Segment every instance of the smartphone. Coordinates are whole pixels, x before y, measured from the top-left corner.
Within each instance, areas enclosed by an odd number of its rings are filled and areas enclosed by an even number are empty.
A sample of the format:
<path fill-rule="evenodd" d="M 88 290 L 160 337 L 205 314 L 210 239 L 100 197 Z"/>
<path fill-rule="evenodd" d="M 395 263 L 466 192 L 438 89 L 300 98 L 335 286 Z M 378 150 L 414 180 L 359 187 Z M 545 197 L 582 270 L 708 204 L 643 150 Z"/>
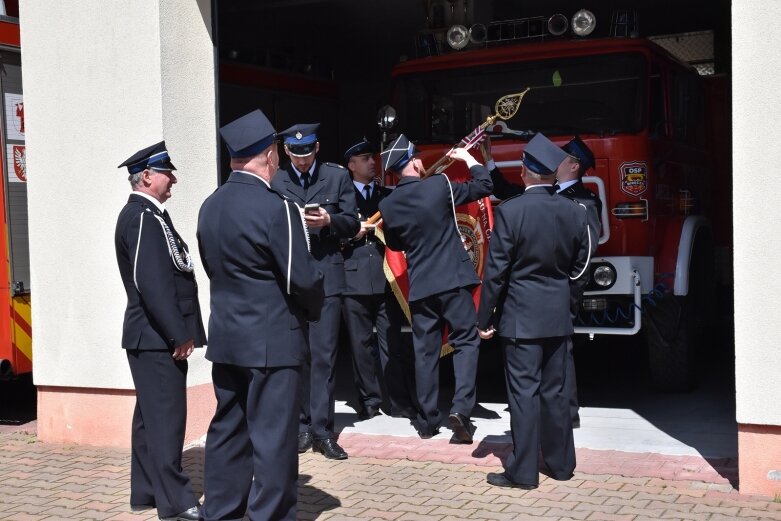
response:
<path fill-rule="evenodd" d="M 304 209 L 305 213 L 312 214 L 318 214 L 319 212 L 320 205 L 317 203 L 307 203 L 309 204 L 305 204 Z"/>

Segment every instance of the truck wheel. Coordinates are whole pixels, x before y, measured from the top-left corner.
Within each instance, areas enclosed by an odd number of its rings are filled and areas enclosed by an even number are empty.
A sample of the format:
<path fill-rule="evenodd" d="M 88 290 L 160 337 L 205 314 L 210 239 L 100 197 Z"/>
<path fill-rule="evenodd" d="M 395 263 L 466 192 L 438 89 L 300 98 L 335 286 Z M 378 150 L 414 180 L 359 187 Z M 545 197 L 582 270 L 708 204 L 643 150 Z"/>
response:
<path fill-rule="evenodd" d="M 694 323 L 692 319 L 688 297 L 677 297 L 671 294 L 667 294 L 657 301 L 655 306 L 649 306 L 645 318 L 644 330 L 648 348 L 649 365 L 653 386 L 660 390 L 674 392 L 691 391 L 696 385 L 694 333 Z"/>
<path fill-rule="evenodd" d="M 700 365 L 698 360 L 701 346 L 707 345 L 710 331 L 709 326 L 714 307 L 714 279 L 715 273 L 712 238 L 710 232 L 700 233 L 696 237 L 690 271 L 689 290 L 687 296 L 676 296 L 670 293 L 666 294 L 655 302 L 644 306 L 644 328 L 648 349 L 649 365 L 653 386 L 660 390 L 674 392 L 683 392 L 692 390 L 697 385 L 697 371 Z"/>

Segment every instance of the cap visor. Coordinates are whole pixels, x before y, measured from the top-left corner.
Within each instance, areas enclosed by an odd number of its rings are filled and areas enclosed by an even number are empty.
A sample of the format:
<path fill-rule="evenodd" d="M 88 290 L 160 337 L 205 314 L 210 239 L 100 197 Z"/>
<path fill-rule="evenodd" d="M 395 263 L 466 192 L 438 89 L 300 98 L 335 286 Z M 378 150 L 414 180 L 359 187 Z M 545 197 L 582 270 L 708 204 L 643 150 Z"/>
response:
<path fill-rule="evenodd" d="M 172 171 L 176 170 L 175 166 L 169 161 L 163 161 L 165 162 L 160 162 L 153 165 L 149 165 L 148 169 L 149 168 L 156 171 Z"/>
<path fill-rule="evenodd" d="M 286 144 L 287 149 L 292 156 L 299 157 L 304 157 L 309 155 L 313 153 L 315 149 L 315 143 L 310 144 L 300 145 Z"/>

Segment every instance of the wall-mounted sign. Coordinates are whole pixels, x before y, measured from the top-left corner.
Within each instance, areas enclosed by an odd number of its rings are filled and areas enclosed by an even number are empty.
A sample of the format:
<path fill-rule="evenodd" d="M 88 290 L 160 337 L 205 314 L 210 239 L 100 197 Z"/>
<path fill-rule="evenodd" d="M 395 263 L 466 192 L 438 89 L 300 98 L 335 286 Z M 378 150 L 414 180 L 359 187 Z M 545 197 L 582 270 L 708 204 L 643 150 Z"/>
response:
<path fill-rule="evenodd" d="M 26 156 L 25 145 L 7 144 L 6 156 L 7 158 L 7 177 L 9 182 L 27 182 L 26 163 Z"/>
<path fill-rule="evenodd" d="M 25 141 L 25 127 L 24 110 L 23 95 L 14 93 L 5 93 L 5 100 L 6 128 L 6 139 L 13 141 Z"/>

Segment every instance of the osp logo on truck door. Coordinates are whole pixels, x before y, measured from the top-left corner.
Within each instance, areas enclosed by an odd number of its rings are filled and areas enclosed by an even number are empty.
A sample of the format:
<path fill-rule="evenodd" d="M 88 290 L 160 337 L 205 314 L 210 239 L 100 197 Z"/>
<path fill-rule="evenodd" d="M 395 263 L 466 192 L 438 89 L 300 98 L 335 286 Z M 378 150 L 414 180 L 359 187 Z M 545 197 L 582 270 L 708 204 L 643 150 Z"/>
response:
<path fill-rule="evenodd" d="M 648 171 L 646 162 L 635 161 L 622 163 L 619 168 L 620 176 L 620 187 L 623 192 L 633 196 L 639 196 L 648 190 Z"/>

